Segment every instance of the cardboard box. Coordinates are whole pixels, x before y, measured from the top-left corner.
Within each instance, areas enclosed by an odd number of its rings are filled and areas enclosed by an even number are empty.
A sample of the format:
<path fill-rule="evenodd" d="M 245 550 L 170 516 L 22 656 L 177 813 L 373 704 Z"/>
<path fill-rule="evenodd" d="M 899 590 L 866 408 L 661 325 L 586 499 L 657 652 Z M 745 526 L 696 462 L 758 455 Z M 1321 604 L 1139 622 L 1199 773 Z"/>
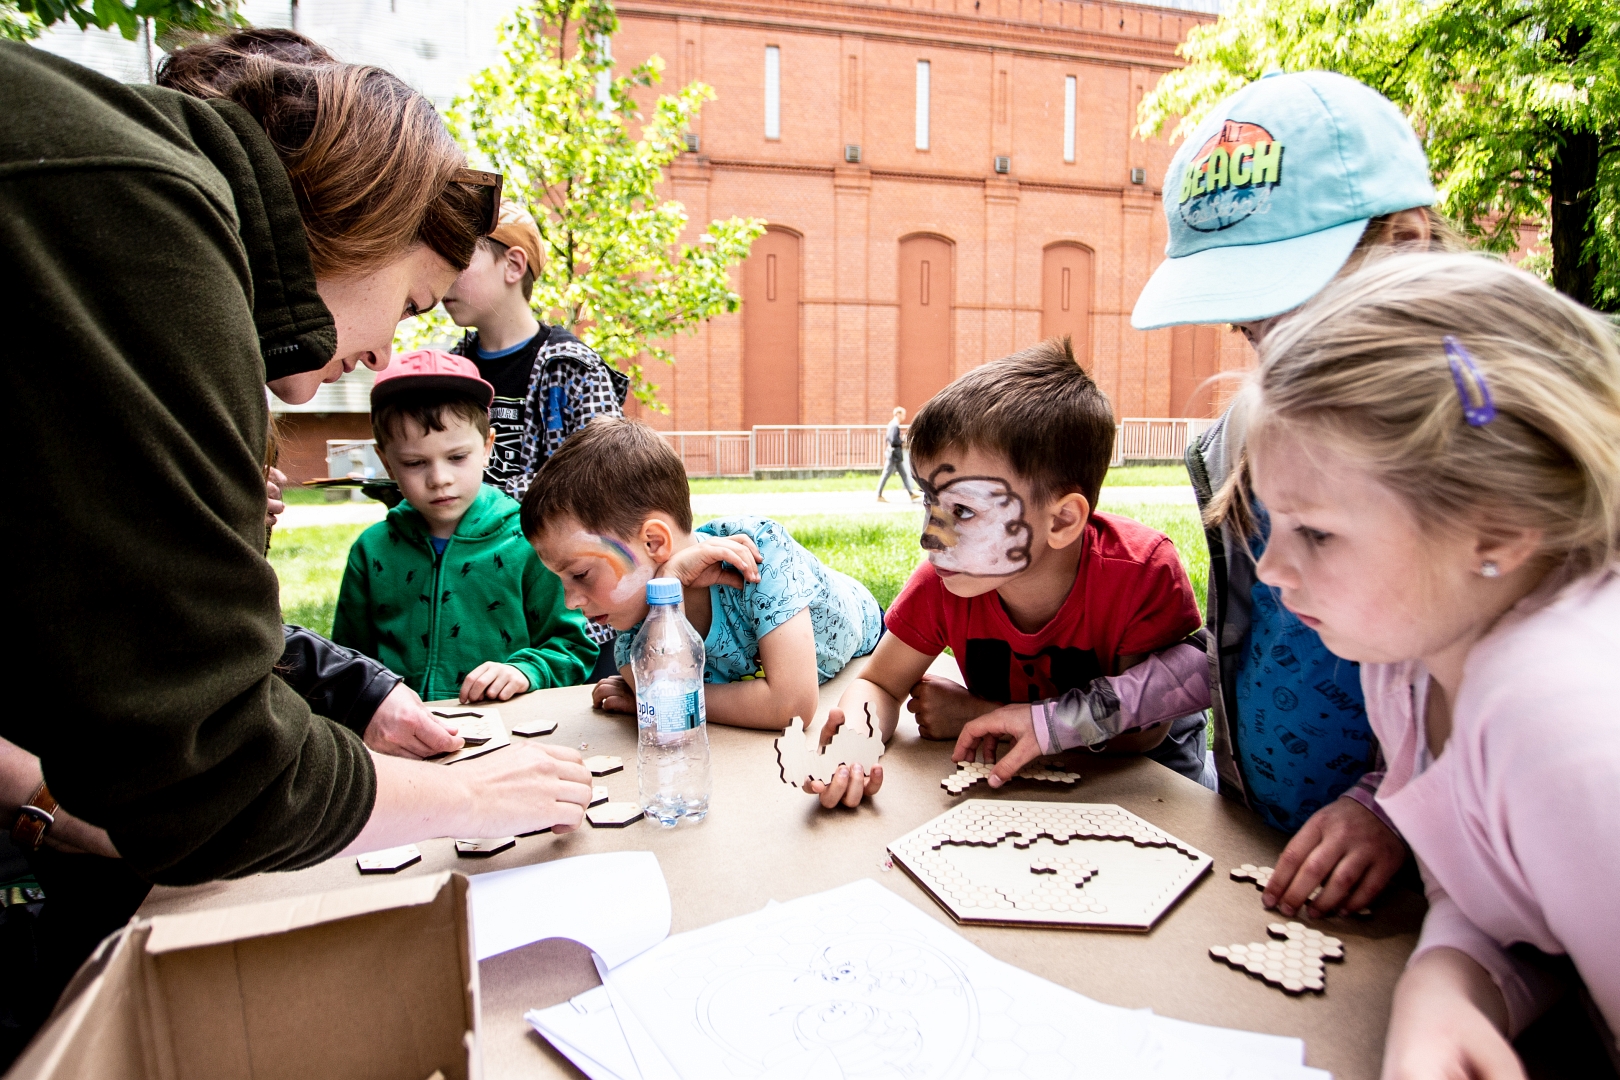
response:
<path fill-rule="evenodd" d="M 287 900 L 133 921 L 101 945 L 70 985 L 49 1022 L 7 1076 L 11 1080 L 424 1080 L 438 1073 L 446 1080 L 479 1080 L 478 989 L 466 876 L 444 872 Z"/>

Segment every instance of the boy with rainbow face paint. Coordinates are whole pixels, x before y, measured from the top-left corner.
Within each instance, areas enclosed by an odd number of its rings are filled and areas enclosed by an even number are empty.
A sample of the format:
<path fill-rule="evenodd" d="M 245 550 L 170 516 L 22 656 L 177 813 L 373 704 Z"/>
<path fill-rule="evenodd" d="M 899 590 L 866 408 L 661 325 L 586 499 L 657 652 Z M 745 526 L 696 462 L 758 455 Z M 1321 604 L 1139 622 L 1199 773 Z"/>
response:
<path fill-rule="evenodd" d="M 1169 538 L 1136 522 L 1092 511 L 1111 456 L 1115 427 L 1111 404 L 1075 361 L 1067 339 L 1055 339 L 967 373 L 926 403 L 911 427 L 911 459 L 927 510 L 919 545 L 928 554 L 886 614 L 888 633 L 830 717 L 823 734 L 828 741 L 846 716 L 870 708 L 888 740 L 896 727 L 900 702 L 909 695 L 923 737 L 958 740 L 958 761 L 981 749 L 993 761 L 999 737 L 1015 740 L 989 780 L 996 787 L 1037 756 L 1082 746 L 1111 752 L 1146 753 L 1197 781 L 1211 783 L 1203 736 L 1208 690 L 1202 646 L 1188 643 L 1200 621 L 1190 582 Z M 804 786 L 826 806 L 855 805 L 882 785 L 882 765 L 865 774 L 858 765 L 839 769 L 830 783 L 811 781 Z M 926 675 L 928 667 L 949 646 L 964 682 Z M 1059 697 L 1072 703 L 1059 713 Z"/>
<path fill-rule="evenodd" d="M 748 516 L 693 527 L 684 464 L 659 434 L 643 423 L 601 417 L 570 438 L 538 472 L 523 501 L 522 529 L 541 559 L 563 582 L 566 603 L 594 624 L 619 630 L 614 657 L 621 674 L 601 680 L 593 692 L 593 704 L 608 711 L 635 713 L 634 680 L 628 663 L 635 631 L 647 616 L 646 584 L 653 577 L 676 577 L 683 583 L 685 615 L 704 640 L 707 717 L 711 722 L 780 731 L 795 717 L 812 718 L 817 706 L 817 686 L 836 675 L 852 657 L 871 652 L 881 632 L 881 610 L 865 586 L 822 564 L 773 521 Z"/>

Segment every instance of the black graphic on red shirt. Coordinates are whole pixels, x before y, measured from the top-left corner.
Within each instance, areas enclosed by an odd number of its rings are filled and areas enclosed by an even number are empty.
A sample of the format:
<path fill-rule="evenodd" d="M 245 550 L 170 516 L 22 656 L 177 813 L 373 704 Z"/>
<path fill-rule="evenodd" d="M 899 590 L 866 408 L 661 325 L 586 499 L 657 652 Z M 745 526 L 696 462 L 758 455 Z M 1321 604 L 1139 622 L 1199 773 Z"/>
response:
<path fill-rule="evenodd" d="M 1015 652 L 1008 642 L 998 639 L 969 638 L 966 643 L 964 668 L 970 692 L 984 700 L 1008 703 L 1032 702 L 1056 697 L 1071 689 L 1087 687 L 1095 679 L 1105 674 L 1095 651 L 1063 646 L 1048 646 L 1030 655 Z"/>

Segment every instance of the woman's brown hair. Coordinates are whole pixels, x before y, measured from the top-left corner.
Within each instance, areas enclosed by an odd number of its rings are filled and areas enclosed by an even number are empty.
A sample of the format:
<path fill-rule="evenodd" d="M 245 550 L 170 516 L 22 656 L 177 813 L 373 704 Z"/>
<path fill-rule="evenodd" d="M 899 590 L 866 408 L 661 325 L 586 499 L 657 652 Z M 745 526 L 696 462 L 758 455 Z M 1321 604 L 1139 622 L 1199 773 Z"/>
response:
<path fill-rule="evenodd" d="M 371 272 L 397 259 L 416 243 L 424 243 L 458 270 L 466 269 L 489 215 L 478 188 L 453 180 L 466 161 L 430 102 L 393 75 L 377 67 L 339 63 L 320 45 L 290 30 L 241 31 L 180 49 L 162 62 L 158 84 L 198 97 L 227 99 L 241 105 L 262 125 L 287 170 L 307 233 L 313 268 L 318 277 L 344 277 Z"/>

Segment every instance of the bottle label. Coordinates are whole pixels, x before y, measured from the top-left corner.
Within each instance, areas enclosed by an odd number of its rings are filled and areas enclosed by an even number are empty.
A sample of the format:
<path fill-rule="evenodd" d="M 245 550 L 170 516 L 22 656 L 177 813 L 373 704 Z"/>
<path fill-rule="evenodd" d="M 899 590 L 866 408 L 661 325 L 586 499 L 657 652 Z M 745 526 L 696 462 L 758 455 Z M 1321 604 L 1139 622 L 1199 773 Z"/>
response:
<path fill-rule="evenodd" d="M 643 725 L 655 727 L 660 733 L 675 733 L 693 729 L 706 722 L 706 711 L 703 693 L 700 689 L 685 693 L 666 689 L 655 689 L 645 695 L 638 695 L 638 722 Z"/>

